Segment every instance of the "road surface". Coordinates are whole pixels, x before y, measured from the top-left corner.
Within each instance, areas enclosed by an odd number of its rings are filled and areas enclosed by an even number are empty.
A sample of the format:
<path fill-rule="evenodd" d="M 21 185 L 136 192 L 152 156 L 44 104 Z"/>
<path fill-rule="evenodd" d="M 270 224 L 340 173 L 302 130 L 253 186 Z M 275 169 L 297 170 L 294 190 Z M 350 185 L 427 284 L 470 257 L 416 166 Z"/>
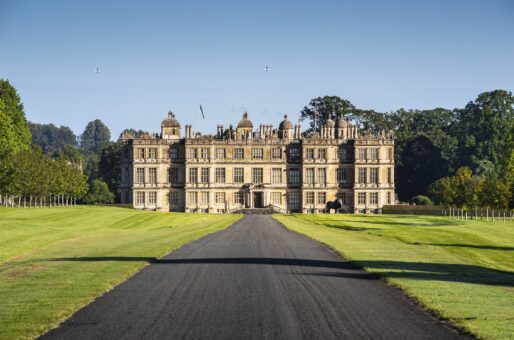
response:
<path fill-rule="evenodd" d="M 254 215 L 245 217 L 227 229 L 207 236 L 191 243 L 163 258 L 155 261 L 130 279 L 76 313 L 59 327 L 44 335 L 44 339 L 322 339 L 454 339 L 462 336 L 415 305 L 399 291 L 361 270 L 355 268 L 320 243 L 285 229 L 269 216 Z M 76 259 L 78 260 L 112 260 L 112 259 Z M 121 261 L 131 259 L 116 258 Z"/>

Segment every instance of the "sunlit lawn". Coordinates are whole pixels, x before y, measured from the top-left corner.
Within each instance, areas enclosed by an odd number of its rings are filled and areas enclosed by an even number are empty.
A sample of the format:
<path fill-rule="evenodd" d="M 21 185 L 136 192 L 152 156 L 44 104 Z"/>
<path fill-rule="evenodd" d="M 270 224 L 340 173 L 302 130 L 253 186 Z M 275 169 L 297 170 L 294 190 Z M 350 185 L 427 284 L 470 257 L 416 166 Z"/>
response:
<path fill-rule="evenodd" d="M 153 259 L 204 235 L 223 229 L 239 219 L 238 215 L 163 213 L 138 211 L 120 208 L 83 206 L 79 207 L 35 209 L 22 209 L 0 208 L 0 339 L 32 338 L 57 325 L 78 309 L 125 280 L 146 265 Z M 75 261 L 81 258 L 102 258 L 102 261 Z"/>
<path fill-rule="evenodd" d="M 448 319 L 457 326 L 463 328 L 480 337 L 500 339 L 514 338 L 514 222 L 498 222 L 464 221 L 443 217 L 398 215 L 275 215 L 276 219 L 292 230 L 307 235 L 328 245 L 369 271 L 379 274 L 392 284 L 400 287 L 421 304 L 438 315 Z"/>

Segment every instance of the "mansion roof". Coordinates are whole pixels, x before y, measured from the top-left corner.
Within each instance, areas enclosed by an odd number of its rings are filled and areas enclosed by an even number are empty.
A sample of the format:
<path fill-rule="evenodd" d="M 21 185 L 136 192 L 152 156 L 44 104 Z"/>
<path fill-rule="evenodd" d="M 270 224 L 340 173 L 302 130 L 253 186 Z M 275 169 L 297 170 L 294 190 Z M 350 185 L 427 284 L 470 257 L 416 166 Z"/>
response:
<path fill-rule="evenodd" d="M 168 117 L 161 122 L 161 133 L 150 134 L 139 137 L 126 133 L 120 136 L 120 140 L 146 144 L 163 143 L 175 143 L 179 140 L 183 140 L 187 143 L 201 144 L 213 142 L 218 143 L 243 142 L 247 144 L 272 143 L 288 143 L 301 142 L 311 144 L 336 142 L 353 140 L 358 143 L 364 144 L 380 142 L 387 144 L 394 143 L 394 133 L 390 131 L 383 131 L 379 134 L 363 133 L 354 125 L 342 118 L 338 118 L 336 122 L 330 118 L 316 131 L 309 134 L 301 133 L 301 124 L 292 124 L 286 114 L 276 130 L 269 124 L 260 124 L 258 130 L 254 130 L 254 125 L 245 111 L 235 130 L 232 125 L 224 129 L 222 124 L 217 126 L 217 131 L 215 135 L 203 135 L 198 132 L 193 132 L 191 124 L 185 124 L 185 137 L 180 137 L 180 123 L 172 112 L 168 111 Z"/>

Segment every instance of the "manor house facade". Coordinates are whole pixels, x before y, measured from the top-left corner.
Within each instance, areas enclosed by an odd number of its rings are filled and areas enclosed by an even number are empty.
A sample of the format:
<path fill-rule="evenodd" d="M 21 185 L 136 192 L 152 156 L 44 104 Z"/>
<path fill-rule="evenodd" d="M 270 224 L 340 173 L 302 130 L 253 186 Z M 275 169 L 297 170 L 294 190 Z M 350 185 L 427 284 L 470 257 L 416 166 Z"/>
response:
<path fill-rule="evenodd" d="M 122 136 L 123 150 L 121 195 L 122 203 L 131 203 L 134 208 L 167 211 L 216 213 L 235 212 L 245 208 L 270 207 L 279 212 L 297 212 L 312 213 L 323 212 L 327 202 L 337 200 L 342 203 L 341 212 L 369 213 L 380 212 L 384 204 L 394 204 L 395 195 L 394 174 L 394 137 L 391 132 L 375 135 L 359 133 L 357 127 L 341 119 L 334 121 L 330 119 L 315 133 L 308 136 L 303 135 L 299 124 L 294 125 L 285 117 L 277 129 L 262 123 L 256 131 L 246 112 L 235 128 L 218 125 L 216 134 L 205 136 L 193 132 L 191 125 L 185 125 L 185 136 L 181 137 L 181 126 L 171 111 L 167 118 L 162 121 L 160 134 L 136 137 L 129 135 Z"/>

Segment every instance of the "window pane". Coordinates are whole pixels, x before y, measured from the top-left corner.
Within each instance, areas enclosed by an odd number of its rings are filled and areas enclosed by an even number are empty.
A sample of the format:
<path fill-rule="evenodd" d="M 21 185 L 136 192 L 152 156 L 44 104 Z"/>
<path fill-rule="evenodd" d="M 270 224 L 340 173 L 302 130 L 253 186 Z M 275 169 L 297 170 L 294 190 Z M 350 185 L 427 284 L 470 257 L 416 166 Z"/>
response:
<path fill-rule="evenodd" d="M 288 178 L 289 184 L 299 184 L 300 182 L 300 173 L 299 169 L 289 169 L 289 176 Z"/>
<path fill-rule="evenodd" d="M 240 148 L 236 148 L 235 150 L 234 148 L 234 158 L 237 159 L 244 159 L 244 149 Z"/>
<path fill-rule="evenodd" d="M 154 185 L 157 181 L 157 169 L 155 168 L 149 168 L 149 183 L 154 183 Z"/>
<path fill-rule="evenodd" d="M 318 183 L 324 185 L 326 184 L 326 170 L 325 168 L 321 168 L 319 169 L 318 170 Z"/>
<path fill-rule="evenodd" d="M 208 183 L 209 181 L 209 168 L 201 168 L 201 182 L 204 183 Z"/>
<path fill-rule="evenodd" d="M 304 203 L 309 204 L 314 204 L 314 192 L 306 192 L 306 202 Z"/>
<path fill-rule="evenodd" d="M 366 168 L 359 168 L 358 175 L 359 173 L 359 182 L 362 183 L 366 183 Z"/>
<path fill-rule="evenodd" d="M 276 148 L 272 148 L 272 158 L 275 159 L 281 159 L 282 151 L 280 147 Z"/>
<path fill-rule="evenodd" d="M 225 168 L 216 168 L 216 183 L 225 183 Z"/>
<path fill-rule="evenodd" d="M 318 204 L 325 204 L 326 202 L 326 193 L 324 192 L 319 192 L 318 195 Z"/>
<path fill-rule="evenodd" d="M 277 184 L 281 183 L 282 181 L 282 169 L 280 168 L 273 168 L 272 171 L 272 183 Z"/>
<path fill-rule="evenodd" d="M 253 183 L 263 183 L 263 168 L 253 168 L 252 171 L 252 179 Z"/>
<path fill-rule="evenodd" d="M 244 168 L 234 168 L 233 179 L 234 183 L 244 183 Z"/>
<path fill-rule="evenodd" d="M 312 184 L 314 183 L 314 168 L 307 168 L 305 171 L 305 183 Z"/>
<path fill-rule="evenodd" d="M 197 183 L 198 179 L 197 174 L 197 168 L 189 168 L 189 182 L 192 183 Z"/>
<path fill-rule="evenodd" d="M 263 149 L 261 148 L 256 148 L 252 149 L 252 158 L 257 159 L 262 159 L 263 157 Z"/>
<path fill-rule="evenodd" d="M 216 151 L 216 158 L 220 159 L 224 159 L 226 155 L 226 152 L 224 148 L 217 148 Z"/>

